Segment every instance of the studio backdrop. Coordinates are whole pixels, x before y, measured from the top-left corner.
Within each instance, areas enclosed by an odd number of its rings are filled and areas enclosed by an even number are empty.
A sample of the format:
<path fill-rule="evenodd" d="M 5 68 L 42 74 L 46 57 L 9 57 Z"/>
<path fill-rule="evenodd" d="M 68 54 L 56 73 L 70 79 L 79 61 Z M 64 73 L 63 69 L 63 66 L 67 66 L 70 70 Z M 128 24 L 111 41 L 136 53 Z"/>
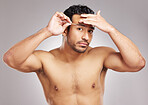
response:
<path fill-rule="evenodd" d="M 148 13 L 147 15 L 148 5 L 147 7 L 148 1 L 146 0 L 0 0 L 0 58 L 1 56 L 0 65 L 0 105 L 47 105 L 43 90 L 40 82 L 37 77 L 36 73 L 23 73 L 15 70 L 9 67 L 4 63 L 2 59 L 5 52 L 13 45 L 22 40 L 35 33 L 46 26 L 52 16 L 56 11 L 63 12 L 67 8 L 72 5 L 77 4 L 82 4 L 86 5 L 91 8 L 96 12 L 101 9 L 101 15 L 111 24 L 115 27 L 122 33 L 132 40 L 138 47 L 145 58 L 148 62 Z M 138 72 L 133 73 L 121 72 L 117 72 L 110 70 L 108 70 L 105 81 L 104 105 L 148 105 L 148 69 L 146 64 L 144 69 Z M 96 29 L 90 46 L 94 47 L 99 46 L 106 46 L 111 47 L 118 51 L 118 50 L 108 35 L 100 30 Z M 59 36 L 51 37 L 47 39 L 40 44 L 37 49 L 49 51 L 60 46 L 62 42 L 62 35 Z"/>

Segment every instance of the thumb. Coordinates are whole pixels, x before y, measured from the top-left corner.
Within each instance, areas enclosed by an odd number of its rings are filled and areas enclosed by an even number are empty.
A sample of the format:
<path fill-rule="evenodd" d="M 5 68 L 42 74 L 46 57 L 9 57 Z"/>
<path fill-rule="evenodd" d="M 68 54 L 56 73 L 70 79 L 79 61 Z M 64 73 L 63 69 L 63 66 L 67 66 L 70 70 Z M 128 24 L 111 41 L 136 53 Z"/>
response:
<path fill-rule="evenodd" d="M 72 24 L 69 23 L 65 23 L 63 26 L 64 29 L 67 29 L 65 28 Z"/>
<path fill-rule="evenodd" d="M 100 15 L 100 11 L 101 13 L 100 9 L 97 13 L 97 15 Z"/>

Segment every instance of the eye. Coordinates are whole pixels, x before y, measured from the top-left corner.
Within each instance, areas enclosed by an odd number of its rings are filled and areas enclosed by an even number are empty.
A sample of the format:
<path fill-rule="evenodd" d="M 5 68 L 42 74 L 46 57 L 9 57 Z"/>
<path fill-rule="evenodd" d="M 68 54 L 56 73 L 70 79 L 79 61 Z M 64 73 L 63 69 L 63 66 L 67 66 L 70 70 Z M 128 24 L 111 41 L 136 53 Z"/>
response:
<path fill-rule="evenodd" d="M 91 34 L 93 33 L 93 30 L 91 30 L 87 31 Z"/>
<path fill-rule="evenodd" d="M 76 28 L 81 31 L 82 31 L 82 28 Z"/>

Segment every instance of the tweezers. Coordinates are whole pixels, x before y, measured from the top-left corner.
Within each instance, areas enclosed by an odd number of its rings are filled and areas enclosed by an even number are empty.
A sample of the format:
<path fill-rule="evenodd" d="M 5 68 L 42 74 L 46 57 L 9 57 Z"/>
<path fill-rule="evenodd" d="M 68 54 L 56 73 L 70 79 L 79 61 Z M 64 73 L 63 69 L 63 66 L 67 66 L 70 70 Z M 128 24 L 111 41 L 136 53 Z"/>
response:
<path fill-rule="evenodd" d="M 73 25 L 77 25 L 79 24 L 73 23 L 70 24 Z"/>

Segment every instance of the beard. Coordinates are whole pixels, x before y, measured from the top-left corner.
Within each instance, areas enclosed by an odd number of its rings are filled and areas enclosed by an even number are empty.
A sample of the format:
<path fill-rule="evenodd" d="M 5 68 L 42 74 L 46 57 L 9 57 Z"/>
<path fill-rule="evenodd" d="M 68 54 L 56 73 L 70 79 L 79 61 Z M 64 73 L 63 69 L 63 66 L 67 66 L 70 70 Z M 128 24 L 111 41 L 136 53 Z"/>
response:
<path fill-rule="evenodd" d="M 89 43 L 88 42 L 83 40 L 84 41 L 78 41 L 76 44 L 72 43 L 72 41 L 67 40 L 68 45 L 75 51 L 79 53 L 84 53 L 87 49 L 89 45 Z M 83 42 L 87 43 L 87 46 L 76 46 L 80 43 Z"/>

